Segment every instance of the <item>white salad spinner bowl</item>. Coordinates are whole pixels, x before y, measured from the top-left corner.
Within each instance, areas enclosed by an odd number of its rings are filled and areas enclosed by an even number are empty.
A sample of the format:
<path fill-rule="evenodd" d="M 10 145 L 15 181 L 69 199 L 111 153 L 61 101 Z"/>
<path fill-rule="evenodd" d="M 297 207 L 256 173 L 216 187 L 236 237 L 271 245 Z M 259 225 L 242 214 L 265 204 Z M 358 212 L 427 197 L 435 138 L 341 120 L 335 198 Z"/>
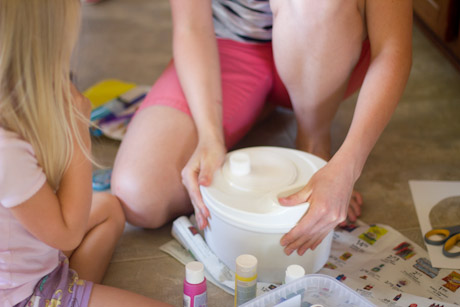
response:
<path fill-rule="evenodd" d="M 308 209 L 309 203 L 291 207 L 284 207 L 279 204 L 278 197 L 290 195 L 304 187 L 315 172 L 327 163 L 323 160 L 310 154 L 297 150 L 275 147 L 253 147 L 238 150 L 228 153 L 222 168 L 215 172 L 212 184 L 207 187 L 202 186 L 201 191 L 204 201 L 210 212 L 209 226 L 205 231 L 205 239 L 211 250 L 230 268 L 235 272 L 235 259 L 242 254 L 252 254 L 258 259 L 258 281 L 281 283 L 284 279 L 286 268 L 292 264 L 297 264 L 302 266 L 307 274 L 318 272 L 326 262 L 329 256 L 333 234 L 332 230 L 315 250 L 309 250 L 300 256 L 294 251 L 289 257 L 284 253 L 284 249 L 280 244 L 281 237 L 292 229 Z"/>

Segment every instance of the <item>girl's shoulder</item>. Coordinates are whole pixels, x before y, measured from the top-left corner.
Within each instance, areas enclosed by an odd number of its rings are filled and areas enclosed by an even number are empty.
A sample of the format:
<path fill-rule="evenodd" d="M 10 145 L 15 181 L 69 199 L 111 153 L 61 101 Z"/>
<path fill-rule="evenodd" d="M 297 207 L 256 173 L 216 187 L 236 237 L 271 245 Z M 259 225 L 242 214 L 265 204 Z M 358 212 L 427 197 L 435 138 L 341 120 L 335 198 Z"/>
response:
<path fill-rule="evenodd" d="M 38 163 L 31 145 L 20 137 L 18 134 L 4 129 L 0 127 L 0 202 L 2 206 L 9 208 L 18 205 L 28 198 L 31 191 L 36 192 L 37 188 L 41 186 L 45 181 L 46 177 Z"/>
<path fill-rule="evenodd" d="M 18 139 L 20 139 L 19 135 L 16 133 L 12 131 L 7 130 L 1 126 L 0 127 L 0 141 Z"/>
<path fill-rule="evenodd" d="M 4 169 L 6 165 L 14 164 L 18 164 L 26 160 L 30 160 L 31 158 L 36 161 L 35 153 L 31 144 L 22 138 L 18 133 L 4 129 L 5 128 L 0 127 L 0 174 Z"/>
<path fill-rule="evenodd" d="M 0 126 L 0 150 L 6 150 L 10 148 L 14 148 L 21 147 L 25 149 L 27 149 L 27 151 L 32 150 L 32 146 L 26 141 L 17 133 L 12 131 L 7 130 Z"/>

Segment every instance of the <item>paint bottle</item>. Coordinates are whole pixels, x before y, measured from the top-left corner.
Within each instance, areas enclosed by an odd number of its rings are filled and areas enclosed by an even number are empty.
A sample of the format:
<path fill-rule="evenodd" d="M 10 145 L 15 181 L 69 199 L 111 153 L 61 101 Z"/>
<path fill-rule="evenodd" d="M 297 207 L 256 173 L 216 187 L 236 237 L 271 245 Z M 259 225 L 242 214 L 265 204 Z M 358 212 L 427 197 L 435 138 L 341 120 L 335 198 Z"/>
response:
<path fill-rule="evenodd" d="M 257 258 L 252 255 L 244 254 L 237 257 L 236 260 L 235 288 L 235 298 L 234 305 L 239 306 L 248 301 L 256 297 L 257 283 Z"/>
<path fill-rule="evenodd" d="M 285 283 L 287 283 L 302 277 L 305 275 L 305 271 L 303 267 L 299 265 L 293 264 L 294 265 L 289 265 L 286 270 L 285 279 Z"/>
<path fill-rule="evenodd" d="M 183 290 L 184 294 L 183 299 L 183 307 L 207 307 L 207 292 L 206 279 L 204 276 L 204 267 L 202 263 L 197 261 L 193 261 L 186 264 L 186 271 Z"/>

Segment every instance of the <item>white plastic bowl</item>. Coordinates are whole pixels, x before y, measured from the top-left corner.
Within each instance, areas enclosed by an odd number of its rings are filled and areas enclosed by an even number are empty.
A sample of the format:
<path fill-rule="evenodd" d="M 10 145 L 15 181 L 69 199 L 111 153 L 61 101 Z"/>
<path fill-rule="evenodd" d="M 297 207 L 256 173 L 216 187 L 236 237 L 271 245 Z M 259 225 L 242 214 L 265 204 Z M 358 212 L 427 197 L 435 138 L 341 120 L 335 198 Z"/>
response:
<path fill-rule="evenodd" d="M 305 186 L 313 174 L 327 163 L 323 160 L 310 154 L 297 150 L 274 147 L 253 147 L 238 150 L 229 153 L 223 167 L 215 173 L 212 185 L 208 187 L 201 187 L 203 199 L 210 212 L 209 226 L 205 231 L 205 239 L 211 250 L 228 266 L 235 272 L 235 259 L 242 254 L 253 254 L 258 260 L 258 281 L 281 283 L 284 279 L 286 267 L 292 264 L 297 264 L 303 266 L 307 274 L 314 273 L 321 269 L 328 259 L 330 251 L 332 238 L 332 230 L 328 235 L 314 251 L 309 250 L 301 257 L 295 252 L 288 256 L 284 252 L 280 242 L 281 237 L 295 226 L 308 209 L 308 203 L 292 207 L 282 207 L 278 202 L 278 197 L 292 194 Z"/>

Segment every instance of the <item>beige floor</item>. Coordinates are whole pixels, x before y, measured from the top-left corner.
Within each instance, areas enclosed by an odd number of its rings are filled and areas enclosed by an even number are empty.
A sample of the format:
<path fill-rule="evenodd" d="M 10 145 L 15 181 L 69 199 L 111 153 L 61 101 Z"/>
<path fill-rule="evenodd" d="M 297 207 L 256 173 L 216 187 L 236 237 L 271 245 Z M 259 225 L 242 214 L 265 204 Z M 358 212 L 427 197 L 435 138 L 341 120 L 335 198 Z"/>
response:
<path fill-rule="evenodd" d="M 391 226 L 422 246 L 421 235 L 407 180 L 460 180 L 460 75 L 444 58 L 416 27 L 413 35 L 414 47 L 413 68 L 406 91 L 390 123 L 372 152 L 356 188 L 363 193 L 365 205 L 361 219 L 367 223 L 383 223 Z M 153 84 L 171 57 L 171 26 L 168 0 L 109 0 L 96 5 L 84 7 L 81 39 L 78 45 L 73 64 L 77 77 L 77 86 L 82 90 L 103 79 L 115 78 L 140 84 Z M 158 250 L 159 246 L 171 239 L 170 224 L 158 230 L 144 230 L 129 226 L 118 245 L 104 283 L 130 290 L 180 306 L 182 302 L 182 282 L 184 275 L 184 267 L 174 259 Z M 295 131 L 295 125 L 291 112 L 279 111 L 253 130 L 238 146 L 261 145 L 274 145 L 292 147 Z M 346 134 L 353 113 L 356 95 L 343 103 L 333 125 L 333 146 L 336 150 Z M 113 161 L 119 142 L 102 139 L 94 144 L 96 156 L 109 164 Z M 233 298 L 214 286 L 208 284 L 209 306 L 233 306 Z"/>

